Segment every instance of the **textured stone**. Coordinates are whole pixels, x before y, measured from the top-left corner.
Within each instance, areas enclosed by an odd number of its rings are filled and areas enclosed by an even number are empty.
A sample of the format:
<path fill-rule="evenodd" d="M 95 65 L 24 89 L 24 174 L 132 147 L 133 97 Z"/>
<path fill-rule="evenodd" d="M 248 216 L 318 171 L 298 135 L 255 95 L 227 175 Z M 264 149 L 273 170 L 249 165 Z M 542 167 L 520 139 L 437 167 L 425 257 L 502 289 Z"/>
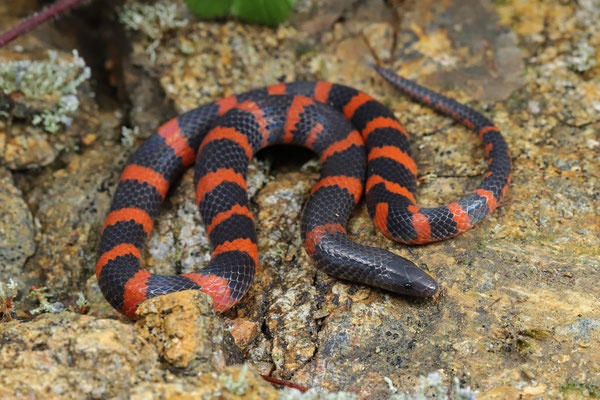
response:
<path fill-rule="evenodd" d="M 57 315 L 43 315 L 32 321 L 25 323 L 14 321 L 0 325 L 0 397 L 39 398 L 104 398 L 127 399 L 132 387 L 140 381 L 155 379 L 159 376 L 159 364 L 158 355 L 154 348 L 141 338 L 135 328 L 130 324 L 125 324 L 112 320 L 99 320 L 92 317 L 65 312 Z"/>
<path fill-rule="evenodd" d="M 278 391 L 249 368 L 241 366 L 226 367 L 221 373 L 208 373 L 186 380 L 179 379 L 168 382 L 147 382 L 139 385 L 131 392 L 131 400 L 137 400 L 168 399 L 177 400 L 211 399 L 218 400 L 230 400 L 253 399 L 276 400 L 281 398 Z"/>
<path fill-rule="evenodd" d="M 185 111 L 201 103 L 258 86 L 297 79 L 326 79 L 362 89 L 392 108 L 408 130 L 419 169 L 418 197 L 424 205 L 440 205 L 454 200 L 478 185 L 486 166 L 477 136 L 450 120 L 406 99 L 377 77 L 366 63 L 377 59 L 398 72 L 468 104 L 490 116 L 505 135 L 514 160 L 513 183 L 502 206 L 472 230 L 452 240 L 420 247 L 396 245 L 377 232 L 361 204 L 347 226 L 351 236 L 361 243 L 389 249 L 421 265 L 437 277 L 443 291 L 434 301 L 417 301 L 334 279 L 320 272 L 301 247 L 299 220 L 303 203 L 318 175 L 318 166 L 306 162 L 306 154 L 277 148 L 263 153 L 271 178 L 260 177 L 253 207 L 257 221 L 261 268 L 248 295 L 222 318 L 249 329 L 237 335 L 247 358 L 263 373 L 305 385 L 356 392 L 360 398 L 384 399 L 391 394 L 388 382 L 405 392 L 419 386 L 419 378 L 437 370 L 446 384 L 455 376 L 486 398 L 556 398 L 589 394 L 600 387 L 600 319 L 598 298 L 600 231 L 600 124 L 599 120 L 600 66 L 596 49 L 586 61 L 580 49 L 599 47 L 600 9 L 597 1 L 557 2 L 534 0 L 491 2 L 486 0 L 401 2 L 397 1 L 339 2 L 301 1 L 293 24 L 271 29 L 232 22 L 220 23 L 191 21 L 185 29 L 174 31 L 154 47 L 155 60 L 146 52 L 149 42 L 136 38 L 132 42 L 134 68 L 125 64 L 126 83 L 135 121 L 148 123 L 148 132 L 173 114 L 161 115 L 160 109 Z M 25 266 L 27 275 L 44 268 L 46 281 L 52 288 L 78 288 L 92 274 L 95 242 L 124 158 L 113 155 L 126 153 L 112 136 L 100 131 L 96 142 L 107 149 L 85 149 L 36 172 L 26 172 L 16 178 L 33 213 L 42 223 L 45 257 Z M 191 172 L 187 173 L 162 211 L 144 258 L 155 271 L 173 273 L 199 268 L 206 260 L 207 247 L 194 206 Z M 130 391 L 140 398 L 178 396 L 198 390 L 184 377 L 174 377 L 163 369 L 166 379 L 144 381 Z M 69 213 L 82 213 L 76 201 L 62 208 L 58 199 L 68 202 L 78 197 L 77 184 L 98 201 L 98 215 L 64 217 Z M 106 303 L 94 299 L 90 312 L 107 316 Z M 73 246 L 79 256 L 74 258 L 67 237 L 84 238 Z M 97 285 L 88 279 L 88 293 L 98 299 Z M 209 374 L 202 377 L 216 389 L 216 379 Z M 79 157 L 93 158 L 88 167 Z M 0 146 L 8 140 L 0 134 Z"/>
<path fill-rule="evenodd" d="M 109 146 L 95 146 L 81 154 L 75 154 L 65 160 L 66 167 L 54 171 L 46 170 L 32 180 L 32 186 L 25 197 L 40 223 L 40 239 L 44 244 L 28 262 L 24 269 L 33 276 L 44 275 L 44 286 L 48 286 L 56 294 L 63 295 L 81 290 L 86 280 L 93 272 L 97 242 L 103 222 L 109 206 L 112 190 L 107 187 L 109 182 L 116 182 L 125 159 L 123 149 Z"/>
<path fill-rule="evenodd" d="M 240 351 L 233 343 L 233 339 L 216 314 L 212 306 L 212 298 L 205 294 L 197 291 L 183 291 L 153 298 L 141 304 L 137 312 L 138 319 L 135 324 L 142 337 L 151 343 L 157 348 L 161 358 L 172 366 L 179 369 L 187 375 L 194 375 L 200 372 L 220 371 L 228 364 L 243 360 Z"/>
<path fill-rule="evenodd" d="M 354 214 L 347 229 L 361 243 L 387 248 L 429 269 L 442 285 L 442 295 L 435 301 L 416 301 L 342 282 L 321 274 L 301 248 L 298 226 L 301 204 L 316 176 L 312 168 L 290 173 L 302 163 L 288 163 L 274 169 L 275 178 L 256 195 L 261 269 L 248 295 L 226 317 L 255 321 L 263 331 L 244 349 L 247 356 L 263 369 L 270 360 L 275 368 L 273 375 L 299 383 L 353 391 L 365 398 L 384 398 L 390 394 L 385 376 L 402 389 L 418 386 L 418 376 L 444 369 L 444 380 L 457 375 L 464 384 L 483 392 L 498 387 L 504 393 L 559 396 L 561 386 L 571 381 L 594 386 L 600 385 L 588 372 L 600 369 L 589 346 L 598 345 L 598 302 L 591 294 L 598 279 L 597 247 L 600 242 L 597 212 L 599 183 L 597 97 L 599 90 L 597 67 L 581 76 L 569 68 L 569 54 L 557 50 L 570 40 L 596 42 L 598 37 L 587 34 L 598 29 L 594 2 L 582 2 L 580 7 L 529 0 L 504 4 L 474 0 L 439 3 L 432 0 L 388 6 L 372 3 L 344 8 L 333 2 L 326 5 L 343 20 L 336 22 L 315 19 L 312 31 L 294 32 L 284 26 L 276 30 L 251 30 L 230 25 L 196 25 L 200 36 L 215 39 L 215 47 L 166 64 L 161 80 L 169 96 L 176 100 L 181 111 L 217 97 L 273 82 L 265 69 L 296 60 L 284 78 L 326 79 L 363 89 L 392 108 L 409 131 L 422 183 L 417 190 L 425 206 L 438 205 L 454 200 L 477 185 L 486 168 L 478 139 L 464 128 L 401 96 L 375 75 L 365 63 L 377 58 L 402 74 L 467 103 L 491 117 L 505 134 L 514 159 L 514 180 L 504 205 L 471 231 L 451 240 L 422 247 L 397 246 L 376 232 L 363 206 Z M 277 59 L 267 49 L 262 66 L 254 66 L 255 53 L 270 47 L 271 41 L 277 41 Z M 305 23 L 301 14 L 313 12 L 310 2 L 300 2 L 295 27 Z M 228 43 L 245 43 L 240 52 L 222 49 Z M 164 60 L 175 53 L 167 44 Z M 548 336 L 531 336 L 531 332 L 548 332 Z M 289 48 L 299 49 L 292 57 Z"/>
<path fill-rule="evenodd" d="M 55 160 L 60 151 L 50 143 L 56 140 L 49 139 L 47 134 L 43 132 L 41 128 L 29 126 L 29 125 L 16 124 L 8 128 L 4 121 L 0 121 L 0 161 L 10 169 L 33 169 L 48 165 Z"/>
<path fill-rule="evenodd" d="M 17 90 L 11 93 L 0 92 L 0 108 L 4 117 L 0 118 L 0 164 L 14 170 L 31 170 L 46 166 L 55 161 L 63 151 L 78 150 L 81 140 L 81 131 L 98 122 L 91 114 L 98 111 L 88 84 L 84 79 L 77 89 L 77 101 L 79 105 L 76 112 L 63 115 L 69 122 L 69 129 L 65 129 L 65 123 L 60 122 L 58 132 L 50 133 L 43 130 L 42 125 L 33 125 L 33 117 L 58 110 L 62 98 L 71 93 L 45 93 L 37 94 L 32 98 Z M 19 51 L 0 49 L 0 63 L 49 61 L 49 50 L 55 55 L 55 65 L 73 65 L 73 54 L 55 49 L 44 49 L 35 46 Z M 51 73 L 44 69 L 43 73 L 39 71 L 31 85 L 47 87 L 58 79 L 59 73 L 55 71 Z M 24 73 L 14 66 L 13 72 L 17 78 L 26 80 L 18 75 Z M 82 74 L 83 70 L 76 66 L 73 73 Z M 78 75 L 72 75 L 71 82 L 76 79 Z"/>
<path fill-rule="evenodd" d="M 0 282 L 7 283 L 12 279 L 17 283 L 20 279 L 20 274 L 23 266 L 28 258 L 35 252 L 36 246 L 34 239 L 35 233 L 35 228 L 32 215 L 24 200 L 23 200 L 21 191 L 16 187 L 10 172 L 0 166 L 0 214 L 2 217 L 0 220 Z"/>
<path fill-rule="evenodd" d="M 231 320 L 229 330 L 234 339 L 236 344 L 240 349 L 244 349 L 258 336 L 260 328 L 257 323 L 249 320 L 242 319 Z"/>

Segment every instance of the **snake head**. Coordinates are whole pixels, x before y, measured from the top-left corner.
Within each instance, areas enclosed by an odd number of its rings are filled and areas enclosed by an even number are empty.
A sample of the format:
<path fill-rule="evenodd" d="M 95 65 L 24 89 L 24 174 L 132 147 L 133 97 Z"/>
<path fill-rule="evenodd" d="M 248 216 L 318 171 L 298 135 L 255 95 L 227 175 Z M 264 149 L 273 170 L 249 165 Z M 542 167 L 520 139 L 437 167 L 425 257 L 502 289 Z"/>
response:
<path fill-rule="evenodd" d="M 399 294 L 418 297 L 430 297 L 436 294 L 438 290 L 438 284 L 431 276 L 419 268 L 412 262 L 399 256 L 395 256 L 392 261 L 387 265 L 386 276 L 386 289 Z"/>

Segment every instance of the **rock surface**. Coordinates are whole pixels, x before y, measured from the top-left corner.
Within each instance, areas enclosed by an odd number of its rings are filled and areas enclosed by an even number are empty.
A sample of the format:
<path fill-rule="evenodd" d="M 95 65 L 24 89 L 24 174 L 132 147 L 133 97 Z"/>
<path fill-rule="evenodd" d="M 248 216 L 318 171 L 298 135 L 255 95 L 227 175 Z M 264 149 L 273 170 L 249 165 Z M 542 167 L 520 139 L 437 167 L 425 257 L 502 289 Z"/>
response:
<path fill-rule="evenodd" d="M 142 337 L 157 348 L 161 358 L 171 366 L 180 370 L 187 375 L 196 375 L 203 372 L 220 371 L 227 365 L 243 362 L 243 358 L 238 348 L 234 345 L 233 338 L 225 329 L 212 306 L 212 299 L 206 294 L 196 291 L 184 291 L 151 299 L 141 305 L 137 312 L 136 326 Z"/>
<path fill-rule="evenodd" d="M 89 301 L 90 317 L 64 313 L 25 321 L 0 323 L 0 397 L 48 394 L 57 397 L 190 398 L 229 391 L 218 376 L 239 376 L 241 366 L 191 379 L 190 373 L 209 370 L 196 360 L 208 358 L 212 344 L 195 337 L 200 325 L 179 322 L 210 318 L 202 312 L 195 317 L 170 316 L 164 312 L 191 304 L 192 299 L 151 303 L 145 327 L 138 331 L 132 325 L 106 318 L 120 318 L 101 298 L 93 274 L 97 241 L 121 168 L 132 149 L 120 144 L 118 126 L 126 121 L 140 127 L 142 137 L 171 116 L 222 96 L 281 81 L 326 79 L 362 89 L 392 108 L 408 130 L 422 181 L 418 194 L 425 206 L 448 203 L 476 186 L 486 168 L 477 137 L 456 123 L 402 97 L 375 75 L 366 63 L 375 61 L 474 107 L 493 119 L 505 136 L 513 157 L 513 182 L 504 204 L 477 227 L 454 239 L 421 247 L 397 245 L 375 230 L 362 203 L 347 225 L 352 238 L 361 243 L 382 247 L 409 258 L 436 277 L 442 288 L 441 296 L 429 301 L 410 300 L 371 288 L 339 281 L 321 273 L 301 247 L 299 220 L 302 207 L 318 175 L 319 166 L 304 153 L 279 148 L 262 152 L 253 167 L 253 205 L 258 227 L 261 268 L 248 295 L 222 318 L 250 365 L 259 372 L 306 386 L 353 392 L 360 398 L 385 399 L 392 394 L 388 381 L 403 391 L 413 391 L 420 377 L 437 371 L 447 385 L 455 377 L 478 393 L 478 398 L 586 398 L 600 392 L 600 298 L 597 287 L 600 280 L 600 35 L 600 3 L 596 0 L 572 2 L 517 0 L 507 2 L 480 0 L 367 1 L 301 0 L 288 23 L 274 29 L 231 22 L 200 22 L 190 17 L 187 26 L 170 31 L 158 41 L 130 31 L 131 54 L 123 64 L 123 85 L 131 103 L 129 115 L 91 108 L 68 133 L 57 132 L 59 143 L 79 143 L 52 151 L 52 161 L 39 163 L 34 170 L 3 161 L 8 191 L 15 194 L 8 215 L 20 215 L 6 242 L 15 243 L 23 236 L 28 246 L 14 266 L 2 266 L 2 278 L 19 273 L 18 315 L 25 315 L 35 306 L 24 298 L 29 285 L 47 286 L 54 299 L 75 310 L 74 292 L 83 289 Z M 160 215 L 144 258 L 150 270 L 163 273 L 188 272 L 207 262 L 209 250 L 194 202 L 192 175 L 189 171 L 174 189 Z M 276 398 L 277 392 L 248 371 L 253 390 L 238 396 Z M 42 46 L 33 34 L 16 42 L 30 49 Z M 4 124 L 0 128 L 0 156 L 8 149 Z M 228 346 L 216 360 L 223 360 L 237 353 Z M 15 127 L 31 140 L 42 134 Z M 48 152 L 40 148 L 39 160 Z M 0 259 L 13 253 L 3 250 Z M 15 21 L 4 15 L 0 21 Z"/>
<path fill-rule="evenodd" d="M 232 366 L 224 369 L 223 373 L 207 373 L 189 380 L 177 379 L 170 382 L 146 382 L 137 386 L 131 393 L 131 399 L 135 400 L 156 399 L 169 399 L 186 400 L 203 399 L 226 400 L 251 399 L 272 400 L 281 399 L 279 392 L 254 372 L 245 366 Z"/>
<path fill-rule="evenodd" d="M 10 171 L 0 167 L 0 215 L 2 215 L 0 222 L 0 266 L 0 282 L 7 282 L 11 279 L 19 281 L 21 270 L 28 257 L 34 254 L 36 247 L 34 239 L 36 231 L 32 215 L 27 205 L 23 199 L 21 191 L 16 187 Z"/>
<path fill-rule="evenodd" d="M 99 319 L 67 312 L 55 315 L 47 314 L 26 323 L 14 321 L 0 325 L 0 359 L 2 367 L 0 371 L 0 397 L 38 398 L 48 396 L 47 398 L 128 398 L 127 394 L 136 383 L 156 379 L 160 373 L 160 365 L 157 353 L 153 346 L 143 340 L 133 325 L 107 319 Z"/>

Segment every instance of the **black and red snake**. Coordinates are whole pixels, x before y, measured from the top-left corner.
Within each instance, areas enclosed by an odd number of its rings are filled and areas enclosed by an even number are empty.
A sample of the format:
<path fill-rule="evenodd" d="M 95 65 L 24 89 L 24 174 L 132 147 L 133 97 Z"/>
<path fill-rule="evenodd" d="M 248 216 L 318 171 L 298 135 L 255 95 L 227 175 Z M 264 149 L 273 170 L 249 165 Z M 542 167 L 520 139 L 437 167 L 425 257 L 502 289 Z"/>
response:
<path fill-rule="evenodd" d="M 353 243 L 346 235 L 345 226 L 365 187 L 367 208 L 376 226 L 388 237 L 404 243 L 421 244 L 453 237 L 469 229 L 497 207 L 506 193 L 511 177 L 511 159 L 505 140 L 491 121 L 473 109 L 398 76 L 385 68 L 375 67 L 378 73 L 404 93 L 475 131 L 485 146 L 488 168 L 481 185 L 461 199 L 444 207 L 426 208 L 416 205 L 417 167 L 412 157 L 407 133 L 391 111 L 367 94 L 346 86 L 324 82 L 281 83 L 223 99 L 194 109 L 168 121 L 149 137 L 131 157 L 121 176 L 101 237 L 96 273 L 102 293 L 111 305 L 133 319 L 138 305 L 148 298 L 188 289 L 202 290 L 213 298 L 215 310 L 224 311 L 236 304 L 249 289 L 258 265 L 257 241 L 253 216 L 249 208 L 246 179 L 249 161 L 260 148 L 281 143 L 303 146 L 313 150 L 322 160 L 322 173 L 303 211 L 301 231 L 305 249 L 328 274 L 406 295 L 431 296 L 439 290 L 436 281 L 410 261 L 384 250 Z M 171 276 L 152 274 L 141 267 L 142 251 L 160 206 L 173 182 L 192 164 L 196 166 L 194 180 L 197 203 L 213 249 L 210 264 L 197 272 Z"/>

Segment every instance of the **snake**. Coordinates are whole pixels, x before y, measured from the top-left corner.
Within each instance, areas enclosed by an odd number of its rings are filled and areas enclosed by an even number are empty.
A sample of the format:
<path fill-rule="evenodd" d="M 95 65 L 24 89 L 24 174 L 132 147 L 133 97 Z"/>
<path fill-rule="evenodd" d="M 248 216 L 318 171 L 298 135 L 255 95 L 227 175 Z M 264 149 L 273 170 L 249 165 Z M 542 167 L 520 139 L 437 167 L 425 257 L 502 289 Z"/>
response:
<path fill-rule="evenodd" d="M 238 303 L 251 286 L 259 264 L 256 228 L 248 197 L 246 179 L 250 160 L 261 148 L 281 144 L 302 146 L 313 151 L 321 161 L 321 174 L 304 206 L 301 221 L 301 237 L 304 248 L 322 270 L 333 277 L 376 287 L 400 295 L 432 298 L 439 290 L 436 280 L 410 260 L 383 249 L 359 244 L 349 239 L 345 228 L 351 213 L 364 194 L 367 210 L 376 227 L 387 237 L 405 244 L 424 244 L 454 237 L 468 230 L 499 206 L 511 182 L 511 156 L 505 140 L 493 122 L 477 111 L 448 97 L 428 89 L 381 66 L 372 66 L 380 76 L 409 97 L 453 119 L 476 133 L 484 146 L 488 166 L 480 185 L 456 201 L 441 207 L 422 207 L 416 204 L 417 170 L 406 130 L 390 109 L 366 93 L 344 85 L 323 81 L 280 83 L 224 98 L 198 107 L 169 120 L 148 137 L 129 158 L 118 183 L 101 233 L 96 270 L 98 284 L 106 300 L 117 310 L 135 320 L 138 305 L 149 298 L 185 290 L 199 290 L 212 297 L 214 309 L 222 313 Z M 142 252 L 161 206 L 172 184 L 193 164 L 197 205 L 211 245 L 211 260 L 203 269 L 178 275 L 153 274 L 142 267 Z"/>

